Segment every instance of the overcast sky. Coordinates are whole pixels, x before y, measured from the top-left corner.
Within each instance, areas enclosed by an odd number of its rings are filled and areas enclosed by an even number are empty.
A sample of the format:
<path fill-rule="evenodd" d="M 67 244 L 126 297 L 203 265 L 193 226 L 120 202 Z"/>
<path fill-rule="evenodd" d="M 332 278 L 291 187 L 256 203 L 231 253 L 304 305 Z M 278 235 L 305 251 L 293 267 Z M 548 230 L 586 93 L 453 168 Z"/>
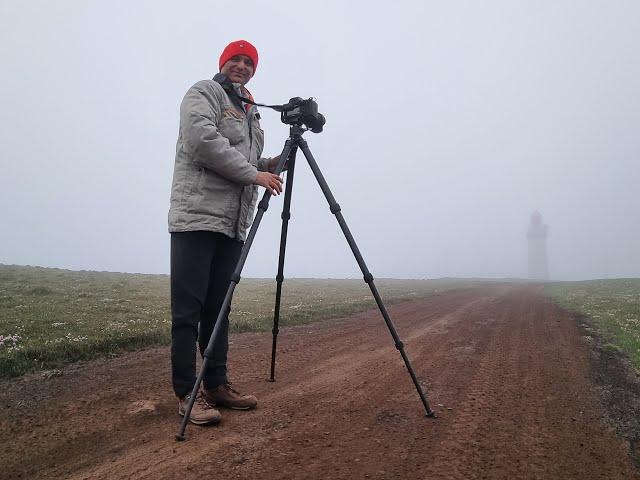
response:
<path fill-rule="evenodd" d="M 324 133 L 305 135 L 374 276 L 404 278 L 455 276 L 524 277 L 527 273 L 526 229 L 532 212 L 539 209 L 549 227 L 549 272 L 555 280 L 640 276 L 640 2 L 609 0 L 322 2 L 270 1 L 221 2 L 205 1 L 4 1 L 0 5 L 0 115 L 1 209 L 0 263 L 132 272 L 169 273 L 167 219 L 180 101 L 191 84 L 216 74 L 219 54 L 229 40 L 248 39 L 260 53 L 259 68 L 248 86 L 258 102 L 283 103 L 293 96 L 315 96 L 328 121 Z M 302 156 L 296 174 L 285 275 L 297 277 L 360 277 L 359 269 Z M 244 276 L 272 277 L 276 274 L 282 197 L 273 198 L 245 267 Z M 262 110 L 266 157 L 279 153 L 289 132 L 276 113 Z"/>

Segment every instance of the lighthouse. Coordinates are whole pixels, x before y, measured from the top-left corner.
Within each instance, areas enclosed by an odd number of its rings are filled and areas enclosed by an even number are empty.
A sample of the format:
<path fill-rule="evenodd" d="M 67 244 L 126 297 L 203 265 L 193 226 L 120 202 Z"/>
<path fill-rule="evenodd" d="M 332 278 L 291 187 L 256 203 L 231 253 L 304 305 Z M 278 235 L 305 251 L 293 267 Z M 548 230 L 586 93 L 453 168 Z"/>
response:
<path fill-rule="evenodd" d="M 546 245 L 548 233 L 548 226 L 543 223 L 542 215 L 536 210 L 531 216 L 530 223 L 527 231 L 528 247 L 528 278 L 538 280 L 548 280 L 549 276 L 548 270 L 547 251 Z"/>

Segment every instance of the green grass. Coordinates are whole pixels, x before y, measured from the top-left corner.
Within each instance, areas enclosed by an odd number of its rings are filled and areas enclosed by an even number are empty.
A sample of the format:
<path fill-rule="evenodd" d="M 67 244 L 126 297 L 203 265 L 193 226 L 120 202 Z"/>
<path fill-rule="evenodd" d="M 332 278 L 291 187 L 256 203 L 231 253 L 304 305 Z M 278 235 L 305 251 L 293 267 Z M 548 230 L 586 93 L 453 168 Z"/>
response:
<path fill-rule="evenodd" d="M 123 351 L 170 344 L 169 276 L 80 271 L 0 265 L 0 377 L 15 377 L 31 371 L 58 369 L 71 362 L 118 354 Z M 281 326 L 299 324 L 356 312 L 375 307 L 375 303 L 366 284 L 361 280 L 288 279 L 284 282 L 281 312 Z M 268 279 L 242 279 L 235 291 L 231 317 L 231 332 L 271 330 L 276 281 Z M 385 302 L 389 304 L 428 296 L 438 291 L 472 286 L 478 281 L 438 280 L 381 280 L 375 282 Z"/>
<path fill-rule="evenodd" d="M 605 338 L 607 343 L 606 348 L 612 351 L 621 351 L 629 358 L 636 369 L 640 369 L 640 279 L 617 279 L 613 280 L 600 280 L 577 282 L 560 282 L 547 285 L 545 291 L 554 301 L 564 308 L 577 312 L 590 318 L 597 329 Z"/>

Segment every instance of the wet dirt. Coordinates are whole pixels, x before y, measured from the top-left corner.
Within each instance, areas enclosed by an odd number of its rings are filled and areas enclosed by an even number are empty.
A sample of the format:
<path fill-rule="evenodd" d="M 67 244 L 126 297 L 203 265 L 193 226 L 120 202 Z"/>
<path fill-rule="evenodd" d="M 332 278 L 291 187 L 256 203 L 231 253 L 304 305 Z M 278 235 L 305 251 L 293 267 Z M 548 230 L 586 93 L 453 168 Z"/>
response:
<path fill-rule="evenodd" d="M 222 410 L 223 420 L 217 427 L 189 426 L 185 443 L 173 440 L 179 426 L 176 403 L 170 388 L 169 348 L 150 349 L 64 368 L 62 375 L 46 378 L 39 374 L 0 382 L 1 479 L 188 479 L 192 478 L 331 479 L 640 479 L 630 452 L 636 449 L 607 417 L 591 359 L 593 346 L 585 340 L 580 321 L 544 297 L 539 286 L 527 284 L 503 284 L 444 293 L 429 298 L 390 306 L 389 311 L 438 419 L 426 418 L 418 396 L 378 310 L 280 330 L 276 382 L 267 382 L 272 335 L 265 333 L 231 335 L 229 367 L 235 388 L 259 396 L 259 408 L 246 412 Z"/>

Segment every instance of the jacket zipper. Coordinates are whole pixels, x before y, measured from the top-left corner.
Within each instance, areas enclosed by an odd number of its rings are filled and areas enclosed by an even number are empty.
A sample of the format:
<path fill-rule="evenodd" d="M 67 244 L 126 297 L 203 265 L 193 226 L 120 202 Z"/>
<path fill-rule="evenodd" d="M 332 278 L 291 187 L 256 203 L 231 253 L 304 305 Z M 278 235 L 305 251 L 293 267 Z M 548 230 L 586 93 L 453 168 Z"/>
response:
<path fill-rule="evenodd" d="M 246 121 L 248 122 L 249 132 L 249 142 L 250 140 L 249 149 L 249 162 L 251 157 L 253 143 L 252 140 L 252 122 L 249 113 L 253 110 L 254 106 L 250 106 L 248 111 L 245 110 L 244 105 L 240 104 L 240 105 Z M 240 190 L 239 201 L 239 208 L 237 216 L 236 226 L 235 230 L 237 239 L 241 238 L 240 237 L 240 229 L 242 209 L 242 198 L 244 191 L 245 187 L 243 185 Z"/>

